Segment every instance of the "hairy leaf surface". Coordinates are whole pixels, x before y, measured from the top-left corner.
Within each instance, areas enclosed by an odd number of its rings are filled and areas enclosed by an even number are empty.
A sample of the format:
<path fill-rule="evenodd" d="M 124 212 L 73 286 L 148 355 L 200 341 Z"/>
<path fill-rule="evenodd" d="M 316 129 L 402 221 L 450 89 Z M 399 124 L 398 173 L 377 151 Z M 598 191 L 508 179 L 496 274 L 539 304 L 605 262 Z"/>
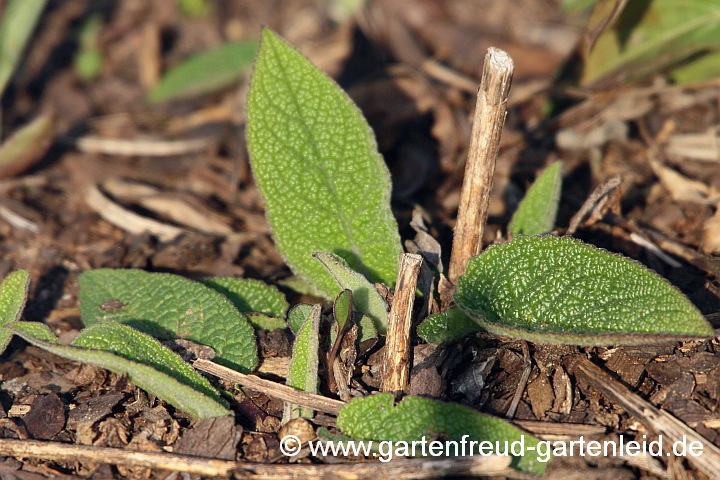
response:
<path fill-rule="evenodd" d="M 387 330 L 388 316 L 387 305 L 384 299 L 378 294 L 374 285 L 367 280 L 364 276 L 349 268 L 342 258 L 326 252 L 316 252 L 312 255 L 324 266 L 341 289 L 348 289 L 352 291 L 352 299 L 354 308 L 372 318 L 379 333 L 385 334 Z"/>
<path fill-rule="evenodd" d="M 514 456 L 511 465 L 515 468 L 530 473 L 543 475 L 547 464 L 541 461 L 543 452 L 537 452 L 539 441 L 527 433 L 504 420 L 480 413 L 465 406 L 419 397 L 407 397 L 394 406 L 392 393 L 384 393 L 361 398 L 357 398 L 341 409 L 337 419 L 337 426 L 345 433 L 355 438 L 366 440 L 404 442 L 420 441 L 424 438 L 429 441 L 438 437 L 449 440 L 461 441 L 464 435 L 468 435 L 467 441 L 483 441 L 507 443 L 523 440 L 525 449 L 524 455 Z M 466 455 L 471 454 L 468 442 Z M 451 454 L 455 454 L 451 447 Z"/>
<path fill-rule="evenodd" d="M 242 313 L 256 312 L 276 317 L 285 317 L 289 306 L 284 296 L 278 289 L 259 280 L 231 277 L 215 277 L 202 280 L 203 284 L 225 295 L 236 307 Z"/>
<path fill-rule="evenodd" d="M 126 325 L 105 323 L 94 325 L 83 330 L 73 341 L 71 345 L 82 348 L 110 352 L 129 360 L 147 365 L 212 398 L 219 403 L 225 404 L 218 391 L 202 376 L 198 373 L 178 355 L 153 338 Z"/>
<path fill-rule="evenodd" d="M 319 329 L 322 305 L 314 305 L 308 315 L 295 339 L 286 385 L 311 393 L 317 393 L 319 353 Z M 284 421 L 299 417 L 312 417 L 312 410 L 286 403 Z"/>
<path fill-rule="evenodd" d="M 150 273 L 139 270 L 122 270 L 101 269 L 85 272 L 79 278 L 80 290 L 79 294 L 81 317 L 87 326 L 100 322 L 114 322 L 126 324 L 160 339 L 184 338 L 214 348 L 217 354 L 215 361 L 231 368 L 245 372 L 252 371 L 257 363 L 255 334 L 245 315 L 238 311 L 225 296 L 199 283 L 175 275 L 159 273 Z"/>
<path fill-rule="evenodd" d="M 639 263 L 583 243 L 572 238 L 548 236 L 530 237 L 521 236 L 508 243 L 493 246 L 469 261 L 467 272 L 458 281 L 455 297 L 456 304 L 468 315 L 491 332 L 543 343 L 556 343 L 586 345 L 644 344 L 675 339 L 708 337 L 715 333 L 697 308 L 671 284 Z"/>
<path fill-rule="evenodd" d="M 248 100 L 247 140 L 255 182 L 264 196 L 268 219 L 277 248 L 294 271 L 311 282 L 330 300 L 341 290 L 323 267 L 310 257 L 314 251 L 328 251 L 345 259 L 353 270 L 360 272 L 372 281 L 393 285 L 396 277 L 396 263 L 402 252 L 397 226 L 389 205 L 391 187 L 388 169 L 380 155 L 371 129 L 359 110 L 336 83 L 269 29 L 264 29 L 257 57 Z"/>
<path fill-rule="evenodd" d="M 472 333 L 482 330 L 482 327 L 476 322 L 467 316 L 463 311 L 455 307 L 442 312 L 429 316 L 419 324 L 416 331 L 421 338 L 430 343 L 440 343 L 448 341 L 456 341 Z"/>
<path fill-rule="evenodd" d="M 30 343 L 61 357 L 94 365 L 110 370 L 119 375 L 127 375 L 128 379 L 136 385 L 196 418 L 206 418 L 231 415 L 231 412 L 222 405 L 208 396 L 149 366 L 132 361 L 115 354 L 99 350 L 91 350 L 70 346 L 61 346 L 41 341 L 17 330 L 13 332 Z"/>
<path fill-rule="evenodd" d="M 520 235 L 534 235 L 548 233 L 554 229 L 559 204 L 562 182 L 562 162 L 555 162 L 547 168 L 535 181 L 529 189 L 513 215 L 509 226 L 509 230 L 513 237 Z"/>
<path fill-rule="evenodd" d="M 29 273 L 25 270 L 17 270 L 7 275 L 0 286 L 0 325 L 5 325 L 20 319 L 26 302 L 29 283 Z"/>

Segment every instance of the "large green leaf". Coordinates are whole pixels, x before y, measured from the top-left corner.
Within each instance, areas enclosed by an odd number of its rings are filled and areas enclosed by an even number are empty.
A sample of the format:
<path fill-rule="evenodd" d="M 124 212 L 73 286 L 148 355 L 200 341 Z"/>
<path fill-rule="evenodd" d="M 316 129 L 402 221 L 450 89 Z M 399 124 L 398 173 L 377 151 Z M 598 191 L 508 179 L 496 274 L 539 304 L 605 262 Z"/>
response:
<path fill-rule="evenodd" d="M 458 281 L 454 300 L 463 311 L 491 332 L 543 343 L 558 343 L 584 345 L 643 344 L 666 340 L 709 337 L 715 332 L 694 305 L 671 284 L 639 263 L 594 247 L 568 237 L 559 238 L 552 236 L 527 237 L 521 236 L 508 243 L 493 246 L 469 261 L 467 272 Z"/>
<path fill-rule="evenodd" d="M 196 54 L 169 70 L 149 92 L 149 101 L 154 102 L 160 102 L 214 92 L 229 86 L 238 81 L 251 63 L 258 44 L 254 41 L 239 41 L 226 43 L 207 51 Z"/>
<path fill-rule="evenodd" d="M 86 326 L 101 322 L 112 322 L 123 323 L 159 338 L 183 338 L 214 348 L 217 354 L 216 361 L 229 367 L 245 372 L 253 370 L 258 362 L 254 332 L 247 319 L 226 297 L 212 289 L 201 284 L 175 275 L 158 273 L 150 273 L 139 270 L 124 270 L 101 269 L 85 272 L 79 278 L 80 290 L 79 295 L 81 316 Z"/>
<path fill-rule="evenodd" d="M 562 182 L 562 162 L 558 161 L 549 166 L 535 181 L 528 190 L 512 217 L 509 227 L 513 237 L 520 235 L 534 235 L 548 233 L 554 229 L 559 204 Z"/>
<path fill-rule="evenodd" d="M 633 1 L 629 2 L 613 27 L 599 37 L 586 63 L 581 84 L 589 85 L 603 79 L 630 80 L 646 75 L 690 58 L 699 53 L 720 47 L 720 3 L 716 0 L 654 0 L 650 1 Z M 597 8 L 593 15 L 607 15 L 606 9 L 611 7 L 612 2 L 606 2 L 609 6 L 602 8 Z"/>
<path fill-rule="evenodd" d="M 120 375 L 127 375 L 128 379 L 139 387 L 153 394 L 194 417 L 199 418 L 206 418 L 231 415 L 230 411 L 222 405 L 205 394 L 150 366 L 132 361 L 115 354 L 100 350 L 92 350 L 70 346 L 55 345 L 39 340 L 16 329 L 14 333 L 34 345 L 64 358 L 87 363 L 108 369 Z M 129 339 L 130 343 L 138 339 Z"/>
<path fill-rule="evenodd" d="M 277 317 L 285 317 L 289 306 L 284 296 L 276 287 L 268 285 L 259 280 L 230 277 L 214 277 L 202 280 L 205 285 L 225 295 L 236 307 L 242 313 L 256 312 Z"/>
<path fill-rule="evenodd" d="M 364 276 L 349 268 L 346 263 L 341 257 L 325 252 L 316 252 L 312 255 L 326 268 L 341 290 L 348 289 L 352 291 L 352 299 L 354 308 L 372 319 L 378 332 L 384 335 L 387 331 L 388 317 L 387 304 L 377 291 L 374 285 L 367 280 Z"/>
<path fill-rule="evenodd" d="M 391 286 L 395 283 L 397 259 L 402 252 L 397 226 L 389 206 L 391 186 L 388 169 L 379 153 L 371 129 L 359 110 L 336 83 L 270 30 L 265 28 L 257 57 L 248 100 L 247 140 L 255 182 L 264 196 L 268 219 L 277 248 L 293 270 L 313 283 L 330 299 L 341 290 L 324 267 L 310 257 L 314 251 L 327 251 L 344 258 L 352 269 L 363 274 L 372 282 L 383 282 Z"/>
<path fill-rule="evenodd" d="M 514 456 L 511 465 L 520 470 L 535 474 L 542 475 L 550 458 L 549 445 L 542 447 L 537 439 L 506 421 L 476 411 L 465 406 L 419 397 L 407 397 L 397 405 L 393 405 L 393 395 L 388 392 L 367 397 L 354 399 L 351 403 L 342 408 L 337 419 L 337 427 L 352 437 L 365 440 L 403 442 L 421 441 L 424 437 L 428 442 L 437 438 L 458 442 L 458 455 L 462 455 L 460 443 L 466 435 L 465 455 L 469 455 L 472 448 L 468 442 L 490 442 L 494 447 L 498 441 L 501 449 L 491 448 L 494 453 L 510 452 L 510 446 L 504 448 L 505 442 L 522 442 L 522 455 Z M 479 443 L 475 443 L 474 453 L 479 453 Z M 455 455 L 454 447 L 450 446 L 448 454 Z M 482 446 L 484 452 L 488 453 L 487 446 Z"/>
<path fill-rule="evenodd" d="M 317 393 L 318 387 L 319 343 L 319 329 L 322 305 L 314 305 L 308 315 L 295 339 L 286 385 L 311 393 Z M 284 416 L 284 421 L 299 417 L 312 417 L 312 410 L 294 405 L 287 404 Z"/>
<path fill-rule="evenodd" d="M 89 349 L 106 351 L 135 362 L 147 365 L 206 395 L 222 405 L 226 404 L 217 390 L 178 355 L 153 338 L 126 325 L 105 323 L 94 325 L 83 330 L 72 342 L 72 346 Z"/>
<path fill-rule="evenodd" d="M 2 22 L 0 26 L 0 96 L 2 96 L 6 86 L 22 56 L 23 50 L 35 27 L 48 0 L 10 0 L 2 15 Z"/>

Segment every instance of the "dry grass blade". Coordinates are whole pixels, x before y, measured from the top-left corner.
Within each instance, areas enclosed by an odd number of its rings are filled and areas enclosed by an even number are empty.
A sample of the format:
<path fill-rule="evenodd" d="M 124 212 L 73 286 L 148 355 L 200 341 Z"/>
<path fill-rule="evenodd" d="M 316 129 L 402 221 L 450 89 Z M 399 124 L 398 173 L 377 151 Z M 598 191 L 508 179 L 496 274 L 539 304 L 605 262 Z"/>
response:
<path fill-rule="evenodd" d="M 160 157 L 182 155 L 202 151 L 210 145 L 212 138 L 204 138 L 184 140 L 166 140 L 120 139 L 87 136 L 69 140 L 79 151 L 90 153 L 121 156 L 137 156 Z"/>

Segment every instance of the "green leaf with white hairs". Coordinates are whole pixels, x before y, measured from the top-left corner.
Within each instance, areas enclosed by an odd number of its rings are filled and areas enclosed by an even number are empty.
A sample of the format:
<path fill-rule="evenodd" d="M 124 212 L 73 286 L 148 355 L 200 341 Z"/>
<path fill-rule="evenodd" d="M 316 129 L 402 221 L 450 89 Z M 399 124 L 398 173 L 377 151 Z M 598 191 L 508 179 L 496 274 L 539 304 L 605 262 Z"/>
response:
<path fill-rule="evenodd" d="M 207 379 L 198 373 L 178 355 L 150 336 L 125 325 L 106 323 L 92 326 L 85 329 L 72 341 L 72 346 L 94 350 L 100 350 L 112 353 L 131 361 L 147 365 L 165 374 L 224 405 L 225 403 L 218 391 L 211 385 Z"/>
<path fill-rule="evenodd" d="M 554 229 L 560 198 L 562 183 L 562 162 L 558 161 L 549 166 L 535 181 L 529 189 L 513 215 L 509 226 L 509 230 L 514 238 L 519 235 L 534 235 L 548 233 Z"/>
<path fill-rule="evenodd" d="M 231 86 L 239 81 L 252 63 L 257 46 L 257 41 L 239 41 L 225 43 L 206 51 L 195 54 L 170 69 L 153 87 L 150 91 L 148 97 L 151 102 L 162 102 L 211 93 Z"/>
<path fill-rule="evenodd" d="M 319 328 L 322 305 L 314 305 L 295 339 L 286 385 L 310 393 L 317 393 L 318 383 L 319 341 Z M 313 414 L 312 410 L 292 404 L 286 402 L 282 421 L 286 422 L 294 418 L 301 417 L 311 418 Z"/>
<path fill-rule="evenodd" d="M 373 133 L 359 110 L 335 82 L 269 29 L 264 29 L 252 79 L 248 101 L 247 140 L 255 182 L 263 196 L 276 247 L 294 271 L 312 283 L 330 300 L 341 290 L 328 272 L 310 257 L 314 251 L 326 251 L 342 257 L 353 270 L 360 272 L 371 281 L 394 285 L 398 258 L 403 252 L 396 223 L 390 208 L 391 183 L 388 169 L 378 151 Z"/>
<path fill-rule="evenodd" d="M 150 273 L 139 270 L 122 270 L 100 269 L 86 272 L 79 277 L 80 312 L 84 323 L 89 326 L 101 322 L 123 323 L 161 339 L 183 338 L 213 348 L 217 354 L 215 361 L 231 368 L 245 372 L 254 370 L 257 363 L 257 355 L 255 333 L 246 316 L 238 310 L 225 296 L 202 284 L 175 275 L 160 273 Z"/>
<path fill-rule="evenodd" d="M 468 316 L 456 306 L 445 311 L 429 316 L 419 324 L 416 331 L 419 337 L 430 343 L 436 343 L 451 342 L 459 340 L 471 334 L 482 330 L 482 327 Z"/>
<path fill-rule="evenodd" d="M 61 357 L 90 364 L 108 369 L 119 375 L 126 375 L 132 383 L 196 418 L 206 418 L 231 415 L 232 413 L 223 405 L 205 394 L 150 366 L 132 361 L 110 352 L 67 346 L 54 345 L 37 339 L 15 329 L 14 333 L 36 346 Z"/>
<path fill-rule="evenodd" d="M 288 315 L 288 322 L 292 331 L 296 335 L 298 335 L 309 315 L 311 311 L 315 305 L 309 304 L 298 304 L 291 309 Z"/>
<path fill-rule="evenodd" d="M 313 257 L 325 267 L 330 274 L 332 278 L 341 289 L 348 289 L 352 291 L 352 298 L 354 309 L 372 318 L 379 333 L 385 334 L 387 330 L 388 316 L 387 305 L 384 299 L 377 292 L 375 285 L 371 283 L 362 275 L 348 267 L 346 262 L 340 257 L 326 252 L 314 252 Z"/>
<path fill-rule="evenodd" d="M 0 287 L 0 325 L 5 325 L 19 320 L 21 316 L 26 303 L 30 278 L 29 273 L 25 270 L 16 270 L 5 277 Z"/>
<path fill-rule="evenodd" d="M 469 261 L 467 272 L 458 280 L 454 299 L 457 305 L 484 328 L 494 333 L 537 342 L 582 345 L 636 345 L 678 340 L 710 338 L 715 332 L 697 308 L 676 288 L 666 280 L 637 262 L 567 237 L 542 236 L 532 237 L 521 236 L 508 243 L 495 245 Z"/>
<path fill-rule="evenodd" d="M 394 404 L 392 393 L 383 393 L 356 399 L 341 409 L 337 419 L 337 427 L 351 437 L 364 440 L 400 442 L 429 441 L 438 438 L 458 442 L 457 453 L 450 447 L 449 455 L 463 455 L 460 442 L 465 438 L 465 455 L 470 455 L 473 448 L 469 442 L 476 441 L 474 453 L 478 455 L 480 447 L 487 453 L 487 447 L 480 446 L 479 442 L 491 442 L 490 449 L 498 442 L 502 445 L 520 441 L 525 450 L 513 455 L 511 466 L 524 472 L 540 475 L 544 473 L 547 463 L 542 461 L 545 457 L 538 440 L 509 422 L 492 416 L 480 413 L 466 406 L 419 397 L 405 397 L 400 403 Z M 510 446 L 499 450 L 510 453 Z"/>
<path fill-rule="evenodd" d="M 279 317 L 285 317 L 289 306 L 284 294 L 275 287 L 258 280 L 233 277 L 215 277 L 202 280 L 203 284 L 225 295 L 236 307 L 239 311 L 245 313 L 254 312 Z"/>

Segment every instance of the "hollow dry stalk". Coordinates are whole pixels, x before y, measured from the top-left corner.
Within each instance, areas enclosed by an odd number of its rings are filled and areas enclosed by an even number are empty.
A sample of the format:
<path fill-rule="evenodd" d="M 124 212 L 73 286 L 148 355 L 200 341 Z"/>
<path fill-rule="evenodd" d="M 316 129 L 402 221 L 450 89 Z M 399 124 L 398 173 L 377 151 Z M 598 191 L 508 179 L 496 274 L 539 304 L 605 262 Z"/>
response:
<path fill-rule="evenodd" d="M 506 105 L 515 64 L 507 53 L 494 47 L 489 47 L 485 59 L 480 87 L 478 93 L 471 138 L 454 235 L 449 271 L 449 279 L 453 284 L 466 271 L 468 260 L 481 252 L 483 231 L 487 216 L 490 195 L 501 135 L 506 115 Z"/>
<path fill-rule="evenodd" d="M 386 340 L 386 354 L 384 360 L 384 374 L 382 390 L 386 392 L 395 392 L 404 391 L 409 383 L 409 375 L 411 351 L 411 328 L 413 308 L 416 292 L 417 280 L 422 264 L 422 256 L 415 254 L 404 254 L 401 259 L 397 277 L 395 294 L 388 319 L 388 330 Z"/>

